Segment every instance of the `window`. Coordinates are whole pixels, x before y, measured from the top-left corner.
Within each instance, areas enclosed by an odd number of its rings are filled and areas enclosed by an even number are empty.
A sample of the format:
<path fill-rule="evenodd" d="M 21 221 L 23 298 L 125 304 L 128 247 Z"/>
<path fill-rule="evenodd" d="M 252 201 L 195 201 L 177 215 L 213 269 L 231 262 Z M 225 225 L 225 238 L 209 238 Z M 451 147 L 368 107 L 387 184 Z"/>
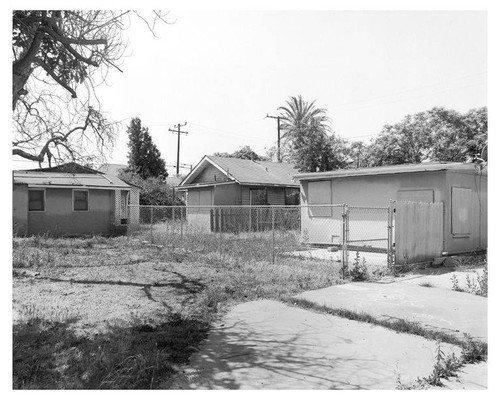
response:
<path fill-rule="evenodd" d="M 88 191 L 86 190 L 74 190 L 73 193 L 73 211 L 88 211 Z"/>
<path fill-rule="evenodd" d="M 308 204 L 311 206 L 317 206 L 315 207 L 310 207 L 309 210 L 312 216 L 317 217 L 332 217 L 332 207 L 316 207 L 319 205 L 325 204 L 330 205 L 332 201 L 331 181 L 313 181 L 308 183 Z"/>
<path fill-rule="evenodd" d="M 28 204 L 29 202 L 28 209 L 30 211 L 45 211 L 45 190 L 41 189 L 42 190 L 29 190 L 28 193 Z"/>
<path fill-rule="evenodd" d="M 470 218 L 472 202 L 472 191 L 470 188 L 452 187 L 452 197 L 451 201 L 452 217 L 451 227 L 453 236 L 464 237 L 470 236 L 471 232 L 471 225 Z"/>
<path fill-rule="evenodd" d="M 300 205 L 300 189 L 296 188 L 285 188 L 285 205 Z"/>
<path fill-rule="evenodd" d="M 250 204 L 253 205 L 268 205 L 267 193 L 267 189 L 265 188 L 260 188 L 256 189 L 250 189 Z"/>

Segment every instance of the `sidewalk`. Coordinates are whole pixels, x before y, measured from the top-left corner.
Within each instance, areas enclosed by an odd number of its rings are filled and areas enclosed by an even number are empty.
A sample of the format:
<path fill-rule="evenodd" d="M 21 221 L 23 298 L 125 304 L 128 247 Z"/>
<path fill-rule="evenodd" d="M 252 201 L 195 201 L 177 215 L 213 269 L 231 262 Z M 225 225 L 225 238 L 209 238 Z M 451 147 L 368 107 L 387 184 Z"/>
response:
<path fill-rule="evenodd" d="M 484 341 L 487 337 L 487 298 L 437 287 L 424 287 L 403 282 L 381 283 L 369 283 L 361 282 L 335 286 L 303 293 L 295 297 L 329 307 L 367 313 L 377 318 L 384 319 L 404 319 L 422 324 L 426 328 L 446 332 L 461 338 L 465 332 Z"/>
<path fill-rule="evenodd" d="M 429 376 L 435 361 L 436 343 L 417 336 L 402 334 L 380 327 L 289 306 L 276 301 L 260 300 L 237 305 L 224 318 L 221 325 L 212 329 L 200 352 L 193 356 L 190 366 L 174 384 L 172 389 L 395 389 L 399 378 L 404 383 L 411 383 L 419 377 Z M 442 345 L 443 350 L 460 354 L 460 348 L 449 345 Z"/>

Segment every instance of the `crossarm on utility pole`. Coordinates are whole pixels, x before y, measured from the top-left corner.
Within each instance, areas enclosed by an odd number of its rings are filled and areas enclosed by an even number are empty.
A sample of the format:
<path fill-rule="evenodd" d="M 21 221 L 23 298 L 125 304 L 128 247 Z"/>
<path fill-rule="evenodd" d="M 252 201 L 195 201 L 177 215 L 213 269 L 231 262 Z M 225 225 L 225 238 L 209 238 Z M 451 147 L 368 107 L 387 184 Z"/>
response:
<path fill-rule="evenodd" d="M 179 174 L 179 170 L 180 150 L 180 135 L 183 134 L 187 135 L 190 132 L 182 131 L 181 132 L 181 127 L 186 126 L 188 122 L 185 122 L 185 123 L 181 125 L 180 123 L 176 125 L 174 125 L 174 129 L 170 128 L 168 130 L 172 132 L 177 134 L 177 155 L 176 172 L 177 177 Z"/>

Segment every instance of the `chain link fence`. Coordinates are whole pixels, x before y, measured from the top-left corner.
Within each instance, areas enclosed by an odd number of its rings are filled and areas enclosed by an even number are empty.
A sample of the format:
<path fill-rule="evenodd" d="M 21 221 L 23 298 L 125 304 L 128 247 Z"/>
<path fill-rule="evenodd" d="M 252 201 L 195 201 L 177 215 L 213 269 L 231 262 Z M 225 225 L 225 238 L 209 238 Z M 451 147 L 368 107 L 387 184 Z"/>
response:
<path fill-rule="evenodd" d="M 131 211 L 139 215 L 138 224 L 129 225 L 128 234 L 137 238 L 147 244 L 202 253 L 216 253 L 221 257 L 227 255 L 248 260 L 257 260 L 274 262 L 278 259 L 287 257 L 323 259 L 338 263 L 347 271 L 359 265 L 371 268 L 384 268 L 390 265 L 392 250 L 389 237 L 391 221 L 389 217 L 389 208 L 361 207 L 350 207 L 344 204 L 301 206 L 168 206 L 130 205 Z"/>

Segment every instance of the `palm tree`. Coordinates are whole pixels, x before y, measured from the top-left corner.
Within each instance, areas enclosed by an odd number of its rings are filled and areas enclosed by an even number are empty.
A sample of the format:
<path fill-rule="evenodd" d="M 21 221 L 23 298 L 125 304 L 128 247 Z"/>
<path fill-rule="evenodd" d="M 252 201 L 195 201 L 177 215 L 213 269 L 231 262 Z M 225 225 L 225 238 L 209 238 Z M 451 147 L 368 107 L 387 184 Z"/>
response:
<path fill-rule="evenodd" d="M 303 100 L 300 94 L 298 97 L 291 96 L 287 102 L 287 106 L 283 106 L 278 108 L 282 122 L 281 127 L 284 132 L 281 137 L 286 141 L 297 138 L 308 133 L 315 132 L 325 134 L 330 131 L 330 126 L 327 124 L 331 121 L 326 115 L 326 110 L 322 108 L 315 108 L 315 101 L 309 102 Z"/>

